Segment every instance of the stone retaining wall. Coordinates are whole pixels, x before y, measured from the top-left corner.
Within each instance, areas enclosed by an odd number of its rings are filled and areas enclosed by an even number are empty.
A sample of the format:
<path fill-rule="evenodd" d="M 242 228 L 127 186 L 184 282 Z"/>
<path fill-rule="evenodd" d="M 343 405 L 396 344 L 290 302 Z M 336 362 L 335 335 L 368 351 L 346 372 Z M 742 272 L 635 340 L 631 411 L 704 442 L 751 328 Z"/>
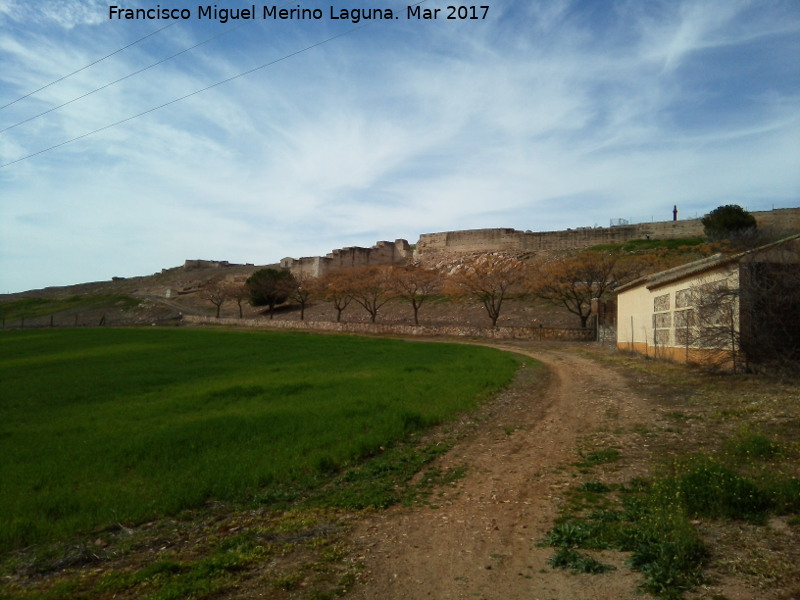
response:
<path fill-rule="evenodd" d="M 476 327 L 453 325 L 422 325 L 418 326 L 374 323 L 335 322 L 323 321 L 273 320 L 265 318 L 252 319 L 218 318 L 189 315 L 185 315 L 182 321 L 192 324 L 216 325 L 309 331 L 320 331 L 344 333 L 355 333 L 379 335 L 470 337 L 493 339 L 512 339 L 554 341 L 592 341 L 596 338 L 594 330 L 583 329 L 533 327 Z"/>

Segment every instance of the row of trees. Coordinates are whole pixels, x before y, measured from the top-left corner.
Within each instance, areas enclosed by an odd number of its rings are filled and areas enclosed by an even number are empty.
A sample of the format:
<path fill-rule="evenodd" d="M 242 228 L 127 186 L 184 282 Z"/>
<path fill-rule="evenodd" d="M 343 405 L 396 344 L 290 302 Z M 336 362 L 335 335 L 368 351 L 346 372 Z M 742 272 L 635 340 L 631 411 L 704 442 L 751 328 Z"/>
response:
<path fill-rule="evenodd" d="M 243 285 L 233 286 L 218 282 L 209 284 L 203 291 L 203 296 L 217 308 L 217 317 L 225 300 L 236 300 L 241 318 L 243 300 L 247 299 L 254 306 L 267 308 L 271 319 L 277 306 L 290 301 L 300 307 L 300 318 L 304 319 L 306 306 L 313 301 L 331 302 L 340 321 L 344 310 L 352 303 L 359 305 L 368 313 L 372 322 L 376 322 L 381 308 L 390 300 L 399 299 L 409 303 L 415 324 L 419 324 L 419 312 L 427 300 L 438 295 L 453 297 L 472 297 L 481 303 L 493 327 L 497 324 L 505 301 L 510 297 L 529 295 L 563 307 L 577 317 L 581 327 L 587 327 L 593 299 L 604 299 L 617 286 L 633 279 L 650 270 L 670 266 L 657 254 L 633 257 L 617 253 L 583 251 L 573 256 L 547 262 L 529 263 L 504 254 L 485 254 L 466 260 L 446 273 L 418 266 L 367 266 L 336 270 L 317 278 L 304 275 L 293 275 L 288 270 L 267 268 L 256 272 Z"/>

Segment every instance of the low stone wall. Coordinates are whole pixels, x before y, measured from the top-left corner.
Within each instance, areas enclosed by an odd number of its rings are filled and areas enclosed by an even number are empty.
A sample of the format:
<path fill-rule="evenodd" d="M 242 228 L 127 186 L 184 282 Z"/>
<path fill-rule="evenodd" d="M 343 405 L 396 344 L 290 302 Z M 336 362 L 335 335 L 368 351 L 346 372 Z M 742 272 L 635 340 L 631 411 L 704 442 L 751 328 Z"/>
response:
<path fill-rule="evenodd" d="M 556 341 L 593 341 L 596 333 L 591 329 L 550 328 L 542 327 L 476 327 L 453 325 L 423 325 L 419 326 L 375 323 L 283 320 L 271 320 L 267 318 L 250 319 L 218 318 L 189 315 L 185 315 L 182 321 L 192 324 L 199 324 L 309 331 L 319 331 L 343 333 L 436 337 L 469 337 L 506 340 L 510 339 Z"/>

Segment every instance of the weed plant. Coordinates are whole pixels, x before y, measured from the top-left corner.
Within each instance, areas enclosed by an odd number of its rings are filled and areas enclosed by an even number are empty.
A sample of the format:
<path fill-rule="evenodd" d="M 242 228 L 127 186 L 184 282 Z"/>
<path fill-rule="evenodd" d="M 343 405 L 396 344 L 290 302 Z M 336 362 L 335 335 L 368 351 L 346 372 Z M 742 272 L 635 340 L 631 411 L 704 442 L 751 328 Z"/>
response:
<path fill-rule="evenodd" d="M 516 357 L 489 349 L 469 346 L 291 333 L 264 333 L 215 330 L 79 329 L 75 330 L 7 331 L 0 334 L 0 507 L 0 550 L 5 551 L 122 523 L 142 522 L 216 500 L 234 501 L 291 502 L 307 490 L 336 490 L 319 494 L 328 503 L 347 506 L 384 506 L 398 499 L 392 483 L 406 477 L 437 452 L 430 447 L 419 455 L 399 443 L 419 431 L 476 407 L 477 403 L 507 384 L 519 364 Z M 329 486 L 339 476 L 343 486 Z"/>
<path fill-rule="evenodd" d="M 719 453 L 682 456 L 662 468 L 651 480 L 637 479 L 620 488 L 593 481 L 586 481 L 573 491 L 566 511 L 542 543 L 558 549 L 550 562 L 554 566 L 584 573 L 603 572 L 577 549 L 613 549 L 632 553 L 629 564 L 644 575 L 644 589 L 661 597 L 675 599 L 683 597 L 684 592 L 700 584 L 707 552 L 692 522 L 699 518 L 737 520 L 758 524 L 764 524 L 770 514 L 794 514 L 800 510 L 800 480 L 772 462 L 785 454 L 780 446 L 764 433 L 742 429 L 723 444 Z M 609 455 L 604 449 L 584 456 L 584 460 L 574 466 L 582 470 L 607 461 L 591 459 Z M 615 493 L 617 508 L 610 505 L 597 509 L 596 495 Z"/>

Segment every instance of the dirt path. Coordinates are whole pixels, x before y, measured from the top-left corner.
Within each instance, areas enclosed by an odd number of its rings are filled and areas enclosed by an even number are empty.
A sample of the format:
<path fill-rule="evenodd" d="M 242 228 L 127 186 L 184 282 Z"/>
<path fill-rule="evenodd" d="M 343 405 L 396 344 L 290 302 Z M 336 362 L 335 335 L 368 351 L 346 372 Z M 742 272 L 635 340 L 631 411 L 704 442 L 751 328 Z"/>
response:
<path fill-rule="evenodd" d="M 551 372 L 551 384 L 543 394 L 516 394 L 500 399 L 501 408 L 472 439 L 465 440 L 444 458 L 443 466 L 468 465 L 468 473 L 431 506 L 392 509 L 360 524 L 352 535 L 359 558 L 366 566 L 363 579 L 347 596 L 355 600 L 419 599 L 454 600 L 458 599 L 511 600 L 642 599 L 636 589 L 638 576 L 624 566 L 617 555 L 603 558 L 619 568 L 608 575 L 574 575 L 547 565 L 553 549 L 536 547 L 556 518 L 560 496 L 573 477 L 558 468 L 576 461 L 576 446 L 580 437 L 603 428 L 619 430 L 646 419 L 650 411 L 645 400 L 631 391 L 621 375 L 569 349 L 495 346 L 529 355 L 543 362 Z"/>

